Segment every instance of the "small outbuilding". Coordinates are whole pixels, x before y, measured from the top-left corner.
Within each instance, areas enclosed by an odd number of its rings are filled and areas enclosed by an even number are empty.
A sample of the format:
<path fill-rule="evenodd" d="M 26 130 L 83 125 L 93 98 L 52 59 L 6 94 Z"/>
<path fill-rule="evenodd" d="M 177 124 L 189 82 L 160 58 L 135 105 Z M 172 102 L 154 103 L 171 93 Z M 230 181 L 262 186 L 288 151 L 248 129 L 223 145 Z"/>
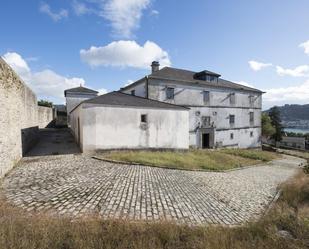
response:
<path fill-rule="evenodd" d="M 185 107 L 118 92 L 113 92 L 83 101 L 70 112 L 70 125 L 73 133 L 82 151 L 87 152 L 99 150 L 118 149 L 141 149 L 145 148 L 152 149 L 189 149 L 189 109 Z"/>

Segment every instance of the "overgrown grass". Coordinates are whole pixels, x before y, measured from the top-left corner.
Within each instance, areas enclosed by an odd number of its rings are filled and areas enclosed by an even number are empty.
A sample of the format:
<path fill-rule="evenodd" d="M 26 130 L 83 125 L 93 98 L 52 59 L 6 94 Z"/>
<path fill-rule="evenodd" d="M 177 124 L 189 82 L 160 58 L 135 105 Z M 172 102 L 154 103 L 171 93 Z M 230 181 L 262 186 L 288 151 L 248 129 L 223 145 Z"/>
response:
<path fill-rule="evenodd" d="M 98 217 L 86 218 L 74 221 L 61 218 L 53 218 L 43 215 L 28 215 L 17 209 L 10 207 L 4 202 L 0 202 L 0 249 L 87 249 L 112 248 L 121 249 L 125 248 L 140 249 L 183 249 L 187 248 L 202 249 L 208 248 L 215 249 L 263 249 L 267 248 L 276 249 L 296 249 L 309 248 L 309 177 L 301 174 L 283 186 L 282 196 L 269 213 L 259 221 L 255 223 L 250 223 L 240 227 L 231 228 L 225 227 L 203 226 L 195 227 L 164 222 L 158 223 L 145 223 L 141 222 L 135 223 L 124 221 L 106 221 Z M 284 230 L 289 233 L 291 238 L 278 236 L 278 230 Z"/>
<path fill-rule="evenodd" d="M 232 155 L 239 156 L 245 158 L 267 162 L 275 159 L 279 157 L 278 156 L 276 153 L 266 151 L 258 150 L 240 149 L 226 149 L 228 150 L 223 150 L 223 152 Z"/>
<path fill-rule="evenodd" d="M 226 170 L 240 167 L 247 166 L 269 161 L 277 157 L 275 153 L 257 150 L 224 149 L 226 150 L 191 150 L 187 152 L 168 152 L 132 151 L 125 151 L 113 152 L 101 155 L 102 157 L 118 161 L 131 162 L 149 165 L 185 169 L 193 169 L 216 170 Z"/>
<path fill-rule="evenodd" d="M 282 148 L 278 149 L 278 152 L 289 155 L 294 156 L 300 157 L 305 159 L 309 160 L 309 152 L 301 151 L 293 150 L 281 149 Z"/>

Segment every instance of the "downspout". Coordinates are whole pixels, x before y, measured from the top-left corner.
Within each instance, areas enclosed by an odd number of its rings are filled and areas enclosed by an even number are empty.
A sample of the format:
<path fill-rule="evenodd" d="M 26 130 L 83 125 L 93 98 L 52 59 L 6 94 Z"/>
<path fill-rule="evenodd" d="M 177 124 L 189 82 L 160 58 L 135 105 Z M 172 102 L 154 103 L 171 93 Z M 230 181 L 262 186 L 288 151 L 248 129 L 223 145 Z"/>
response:
<path fill-rule="evenodd" d="M 149 96 L 149 90 L 148 83 L 149 79 L 148 76 L 145 76 L 146 82 L 146 96 L 147 100 Z"/>

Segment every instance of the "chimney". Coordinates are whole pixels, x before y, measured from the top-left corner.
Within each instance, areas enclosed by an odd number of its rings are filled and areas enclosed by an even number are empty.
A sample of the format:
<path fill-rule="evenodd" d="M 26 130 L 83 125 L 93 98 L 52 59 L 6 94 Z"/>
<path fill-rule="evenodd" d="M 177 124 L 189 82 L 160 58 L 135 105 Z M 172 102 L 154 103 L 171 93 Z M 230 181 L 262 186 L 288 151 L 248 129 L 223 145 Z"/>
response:
<path fill-rule="evenodd" d="M 153 61 L 151 65 L 152 70 L 152 74 L 153 73 L 159 70 L 160 65 L 158 61 Z"/>

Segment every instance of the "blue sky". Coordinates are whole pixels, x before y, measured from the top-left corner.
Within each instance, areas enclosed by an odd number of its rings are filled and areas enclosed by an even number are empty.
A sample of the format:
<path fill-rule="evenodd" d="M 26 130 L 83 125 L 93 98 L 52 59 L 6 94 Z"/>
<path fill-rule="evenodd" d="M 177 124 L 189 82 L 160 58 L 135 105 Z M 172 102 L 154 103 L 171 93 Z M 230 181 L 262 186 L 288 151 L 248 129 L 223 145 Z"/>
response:
<path fill-rule="evenodd" d="M 39 96 L 57 103 L 63 103 L 63 89 L 82 84 L 104 92 L 118 89 L 130 81 L 138 79 L 149 73 L 151 60 L 158 60 L 165 65 L 197 71 L 206 69 L 220 73 L 224 79 L 251 85 L 267 92 L 264 96 L 264 109 L 276 104 L 309 103 L 309 0 L 261 0 L 257 1 L 229 0 L 194 0 L 188 1 L 164 0 L 65 0 L 43 1 L 29 0 L 25 1 L 9 0 L 2 0 L 0 4 L 0 18 L 1 24 L 0 53 L 3 57 Z"/>

